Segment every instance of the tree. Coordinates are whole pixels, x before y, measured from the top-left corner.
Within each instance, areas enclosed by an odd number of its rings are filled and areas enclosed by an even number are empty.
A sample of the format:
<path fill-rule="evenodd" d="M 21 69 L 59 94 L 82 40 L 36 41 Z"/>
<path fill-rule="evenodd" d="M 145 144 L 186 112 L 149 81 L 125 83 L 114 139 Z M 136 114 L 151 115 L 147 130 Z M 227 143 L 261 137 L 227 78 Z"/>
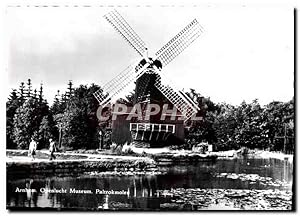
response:
<path fill-rule="evenodd" d="M 66 106 L 65 110 L 61 113 L 55 115 L 55 121 L 58 126 L 62 128 L 62 145 L 66 148 L 70 148 L 74 149 L 83 148 L 89 149 L 90 148 L 97 148 L 99 143 L 98 133 L 99 131 L 98 121 L 96 113 L 98 106 L 98 102 L 92 94 L 100 88 L 93 84 L 91 86 L 81 85 L 77 88 L 73 88 L 72 95 L 66 102 Z"/>
<path fill-rule="evenodd" d="M 17 147 L 16 143 L 13 140 L 13 127 L 14 129 L 13 119 L 17 109 L 20 105 L 20 100 L 17 94 L 17 90 L 15 89 L 13 89 L 10 95 L 6 104 L 6 148 L 11 149 L 13 149 Z"/>
<path fill-rule="evenodd" d="M 22 104 L 25 100 L 25 87 L 24 82 L 21 82 L 20 87 L 19 85 L 19 90 L 18 94 L 19 94 L 20 101 Z"/>
<path fill-rule="evenodd" d="M 43 101 L 43 85 L 41 82 L 40 86 L 39 95 L 38 94 L 39 102 L 40 103 L 44 102 Z"/>
<path fill-rule="evenodd" d="M 215 118 L 214 119 L 213 128 L 215 132 L 217 138 L 215 144 L 216 144 L 216 148 L 217 150 L 221 150 L 236 149 L 240 147 L 238 143 L 236 142 L 235 135 L 237 131 L 237 122 L 235 116 L 236 109 L 234 106 L 224 103 L 218 105 L 219 107 L 219 112 L 216 112 Z"/>
<path fill-rule="evenodd" d="M 269 143 L 269 147 L 273 150 L 284 150 L 284 143 L 282 138 L 276 138 L 286 135 L 291 138 L 295 137 L 294 128 L 294 99 L 286 103 L 274 101 L 265 106 L 265 108 L 262 114 L 264 118 L 264 123 L 263 128 L 264 132 L 268 138 Z M 293 144 L 294 146 L 294 139 L 289 139 L 292 144 L 287 148 L 294 149 Z M 287 126 L 287 135 L 285 131 Z"/>
<path fill-rule="evenodd" d="M 27 86 L 27 93 L 26 97 L 29 98 L 33 95 L 31 93 L 32 89 L 32 86 L 31 79 L 28 79 Z"/>
<path fill-rule="evenodd" d="M 38 116 L 37 117 L 36 103 L 33 98 L 28 98 L 23 104 L 23 105 L 18 108 L 17 108 L 15 116 L 14 114 L 13 125 L 14 125 L 13 132 L 13 141 L 18 145 L 16 146 L 20 149 L 27 149 L 29 145 L 30 141 L 33 136 L 34 133 L 37 129 L 37 125 L 36 123 Z"/>
<path fill-rule="evenodd" d="M 55 139 L 55 138 L 57 135 L 57 129 L 52 118 L 52 115 L 48 115 L 43 117 L 39 126 L 39 128 L 37 132 L 36 130 L 34 136 L 37 138 L 38 144 L 39 149 L 47 148 L 49 145 L 49 140 L 50 138 Z"/>
<path fill-rule="evenodd" d="M 87 146 L 91 143 L 88 143 L 88 133 L 87 120 L 85 114 L 82 110 L 72 106 L 67 109 L 62 116 L 61 122 L 60 122 L 63 129 L 62 142 L 62 146 L 66 148 L 72 149 L 76 149 L 87 148 Z"/>
<path fill-rule="evenodd" d="M 28 147 L 30 140 L 33 136 L 35 140 L 39 142 L 39 135 L 40 125 L 45 116 L 48 118 L 50 116 L 49 109 L 47 102 L 43 97 L 43 89 L 41 84 L 39 95 L 35 89 L 32 94 L 32 84 L 30 79 L 28 79 L 27 90 L 26 90 L 22 81 L 19 92 L 19 96 L 15 93 L 16 91 L 13 92 L 12 95 L 7 104 L 7 132 L 9 135 L 9 140 L 13 140 L 14 146 L 11 147 L 17 147 L 23 149 Z M 9 146 L 13 143 L 8 142 Z"/>
<path fill-rule="evenodd" d="M 266 136 L 264 133 L 263 128 L 264 120 L 262 115 L 263 111 L 263 110 L 259 104 L 257 99 L 255 99 L 252 103 L 248 104 L 247 105 L 244 101 L 239 107 L 237 107 L 236 115 L 237 123 L 237 133 L 235 137 L 235 138 L 237 142 L 240 146 L 244 146 L 250 148 L 266 148 L 267 141 L 268 141 Z"/>
<path fill-rule="evenodd" d="M 62 114 L 65 110 L 66 106 L 66 103 L 63 103 L 60 99 L 60 91 L 58 90 L 56 95 L 55 95 L 53 103 L 50 109 L 53 115 L 54 116 L 58 114 Z"/>
<path fill-rule="evenodd" d="M 68 84 L 68 86 L 67 90 L 68 90 L 65 95 L 66 95 L 67 99 L 70 99 L 72 96 L 74 88 L 73 90 L 73 84 L 71 80 L 70 80 Z"/>
<path fill-rule="evenodd" d="M 212 143 L 216 141 L 216 136 L 215 131 L 213 128 L 213 124 L 215 116 L 215 114 L 219 108 L 209 99 L 211 98 L 207 98 L 198 93 L 193 89 L 189 89 L 191 90 L 185 94 L 193 101 L 197 104 L 200 109 L 197 114 L 196 116 L 201 118 L 203 119 L 197 120 L 188 120 L 186 124 L 187 127 L 188 125 L 189 131 L 186 131 L 186 135 L 187 139 L 191 139 L 195 142 L 208 141 L 206 142 Z"/>

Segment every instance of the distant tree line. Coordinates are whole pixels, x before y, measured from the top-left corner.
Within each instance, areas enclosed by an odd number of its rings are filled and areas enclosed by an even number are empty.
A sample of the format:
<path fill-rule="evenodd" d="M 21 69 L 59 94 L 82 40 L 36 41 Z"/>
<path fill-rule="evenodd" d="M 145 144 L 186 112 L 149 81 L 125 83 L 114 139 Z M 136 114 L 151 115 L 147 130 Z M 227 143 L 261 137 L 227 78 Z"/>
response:
<path fill-rule="evenodd" d="M 110 119 L 106 122 L 99 122 L 96 115 L 98 103 L 92 94 L 101 88 L 94 84 L 88 86 L 84 85 L 74 88 L 71 80 L 65 92 L 61 94 L 58 90 L 50 107 L 43 94 L 43 85 L 41 84 L 39 89 L 33 89 L 30 78 L 26 84 L 22 82 L 18 89 L 12 89 L 6 104 L 6 113 L 7 117 L 6 128 L 7 148 L 12 149 L 27 149 L 32 138 L 38 142 L 38 149 L 48 148 L 49 143 L 49 138 L 56 140 L 60 148 L 69 149 L 95 149 L 99 147 L 99 131 L 104 135 L 104 144 L 109 146 L 111 142 L 110 137 L 111 131 L 105 129 L 111 124 Z M 203 120 L 191 121 L 186 122 L 186 143 L 198 143 L 204 141 L 214 144 L 216 150 L 222 150 L 237 149 L 243 147 L 285 151 L 293 152 L 294 148 L 295 133 L 294 128 L 294 99 L 288 102 L 282 102 L 274 101 L 264 106 L 260 105 L 256 99 L 250 103 L 242 102 L 239 106 L 235 106 L 224 103 L 213 103 L 209 98 L 205 97 L 192 89 L 186 94 L 197 103 L 200 108 L 198 115 L 203 117 Z M 125 101 L 129 102 L 133 100 L 133 94 L 127 96 Z M 118 102 L 122 102 L 121 98 Z"/>
<path fill-rule="evenodd" d="M 210 98 L 206 98 L 195 92 L 192 88 L 187 94 L 196 101 L 197 101 L 200 108 L 198 115 L 203 117 L 203 120 L 191 122 L 189 122 L 190 126 L 186 132 L 187 136 L 186 137 L 188 141 L 199 142 L 206 141 L 213 144 L 217 150 L 221 150 L 238 149 L 242 147 L 265 149 L 275 151 L 284 151 L 291 153 L 294 151 L 295 140 L 294 117 L 294 99 L 287 102 L 274 101 L 264 106 L 259 105 L 257 98 L 250 103 L 243 101 L 240 105 L 236 106 L 224 103 L 220 103 L 216 104 L 211 101 Z"/>
<path fill-rule="evenodd" d="M 93 148 L 97 148 L 99 144 L 98 134 L 100 129 L 96 115 L 96 111 L 98 107 L 98 103 L 93 94 L 100 87 L 93 84 L 89 86 L 84 85 L 74 88 L 71 80 L 68 84 L 66 91 L 62 94 L 58 91 L 55 96 L 53 104 L 49 107 L 48 103 L 43 94 L 43 87 L 41 84 L 39 91 L 32 89 L 32 84 L 29 78 L 27 83 L 21 82 L 19 89 L 13 89 L 9 96 L 6 106 L 6 113 L 7 117 L 6 124 L 6 128 L 7 148 L 12 149 L 27 149 L 32 138 L 38 142 L 38 149 L 48 148 L 49 144 L 49 138 L 56 140 L 60 147 L 67 149 Z"/>

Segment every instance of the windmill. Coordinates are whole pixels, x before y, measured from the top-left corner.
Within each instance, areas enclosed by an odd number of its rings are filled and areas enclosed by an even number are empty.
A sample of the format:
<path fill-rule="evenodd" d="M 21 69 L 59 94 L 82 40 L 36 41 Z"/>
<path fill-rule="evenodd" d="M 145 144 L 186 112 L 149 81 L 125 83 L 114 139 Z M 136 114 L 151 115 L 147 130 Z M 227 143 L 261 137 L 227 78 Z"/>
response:
<path fill-rule="evenodd" d="M 165 82 L 170 79 L 161 79 L 166 76 L 160 71 L 173 60 L 194 41 L 200 36 L 203 31 L 202 28 L 196 19 L 192 20 L 188 25 L 159 50 L 155 54 L 154 58 L 148 57 L 148 49 L 145 43 L 129 25 L 121 15 L 115 10 L 103 16 L 125 40 L 139 55 L 142 59 L 136 64 L 131 64 L 124 70 L 99 90 L 94 93 L 95 98 L 99 101 L 99 105 L 103 107 L 112 102 L 112 99 L 117 96 L 132 83 L 135 82 L 136 86 L 135 92 L 134 103 L 140 103 L 158 101 L 163 97 L 179 111 L 186 121 L 196 114 L 200 109 L 194 101 L 183 92 L 170 83 L 162 83 L 162 80 Z M 138 135 L 142 133 L 142 140 L 153 140 L 155 136 L 158 141 L 160 132 L 166 132 L 163 136 L 170 133 L 175 133 L 176 129 L 176 124 L 162 124 L 162 122 L 157 122 L 154 117 L 151 122 L 135 123 L 130 123 L 129 130 L 134 133 L 134 139 L 137 139 Z M 150 131 L 150 136 L 145 139 L 145 132 Z M 153 136 L 153 132 L 157 131 L 158 135 Z M 183 122 L 179 123 L 183 125 Z"/>

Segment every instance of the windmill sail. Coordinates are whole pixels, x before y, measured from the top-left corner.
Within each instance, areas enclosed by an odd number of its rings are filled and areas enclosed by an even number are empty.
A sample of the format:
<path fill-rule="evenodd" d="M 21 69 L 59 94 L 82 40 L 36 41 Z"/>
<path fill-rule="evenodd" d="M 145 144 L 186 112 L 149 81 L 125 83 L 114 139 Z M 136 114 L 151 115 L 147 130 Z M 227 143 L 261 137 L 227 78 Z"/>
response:
<path fill-rule="evenodd" d="M 162 66 L 166 66 L 169 63 L 185 49 L 194 41 L 200 36 L 203 31 L 202 27 L 200 25 L 195 18 L 190 24 L 189 24 L 165 45 L 154 55 L 156 55 L 156 59 L 160 61 L 162 64 Z"/>
<path fill-rule="evenodd" d="M 200 36 L 203 31 L 201 27 L 195 18 L 190 24 L 189 24 L 157 52 L 156 53 L 156 59 L 162 63 L 162 66 L 166 66 L 169 63 L 184 50 L 194 41 Z M 159 77 L 156 81 L 155 85 L 157 89 L 159 89 L 162 93 L 185 117 L 185 121 L 192 117 L 196 113 L 201 109 L 189 98 L 185 94 L 185 93 L 178 90 L 171 84 L 166 85 L 162 85 Z M 170 79 L 164 79 L 165 82 Z"/>
<path fill-rule="evenodd" d="M 94 95 L 98 101 L 100 105 L 104 106 L 108 104 L 114 96 L 118 95 L 118 94 L 126 88 L 129 84 L 133 82 L 146 72 L 146 68 L 151 64 L 147 63 L 144 65 L 135 67 L 135 64 L 130 65 L 113 79 L 109 82 L 103 86 L 103 89 L 100 89 L 94 93 Z"/>
<path fill-rule="evenodd" d="M 137 69 L 134 64 L 129 66 L 123 71 L 113 79 L 105 85 L 104 84 L 103 90 L 101 89 L 95 92 L 94 95 L 98 101 L 100 105 L 104 106 L 110 102 L 113 97 L 117 95 L 127 87 L 131 83 L 144 74 L 145 70 L 149 65 L 148 63 Z M 131 46 L 137 51 L 139 55 L 143 56 L 147 49 L 144 42 L 142 40 L 119 13 L 115 10 L 103 16 L 115 29 L 129 44 Z"/>
<path fill-rule="evenodd" d="M 186 93 L 180 91 L 175 88 L 174 89 L 174 85 L 170 83 L 170 81 L 167 85 L 165 81 L 170 79 L 164 79 L 164 85 L 161 84 L 161 78 L 160 76 L 157 80 L 156 78 L 155 87 L 159 90 L 160 90 L 163 95 L 183 114 L 185 118 L 184 121 L 186 121 L 196 114 L 200 109 L 194 102 L 185 95 L 182 95 Z"/>
<path fill-rule="evenodd" d="M 110 102 L 113 97 L 117 95 L 127 87 L 131 83 L 146 73 L 147 69 L 151 68 L 159 72 L 159 68 L 153 63 L 158 60 L 162 66 L 166 66 L 170 62 L 185 49 L 196 39 L 200 36 L 203 31 L 196 19 L 195 19 L 173 38 L 155 54 L 157 56 L 153 60 L 145 56 L 147 49 L 145 44 L 124 19 L 116 10 L 114 10 L 103 17 L 116 29 L 116 30 L 140 55 L 146 59 L 145 63 L 136 67 L 133 64 L 128 67 L 116 77 L 105 85 L 102 89 L 94 93 L 94 95 L 97 99 L 100 105 L 104 106 Z M 165 97 L 185 116 L 185 120 L 187 120 L 200 110 L 198 106 L 182 92 L 177 90 L 169 84 L 170 85 L 162 85 L 160 81 L 160 77 L 159 75 L 154 84 L 158 90 L 160 90 Z M 144 87 L 148 85 L 145 82 Z"/>
<path fill-rule="evenodd" d="M 142 40 L 136 33 L 129 25 L 121 15 L 115 10 L 114 10 L 104 16 L 104 17 L 116 30 L 129 44 L 131 46 L 142 56 L 144 56 L 144 55 L 147 50 L 145 43 Z"/>

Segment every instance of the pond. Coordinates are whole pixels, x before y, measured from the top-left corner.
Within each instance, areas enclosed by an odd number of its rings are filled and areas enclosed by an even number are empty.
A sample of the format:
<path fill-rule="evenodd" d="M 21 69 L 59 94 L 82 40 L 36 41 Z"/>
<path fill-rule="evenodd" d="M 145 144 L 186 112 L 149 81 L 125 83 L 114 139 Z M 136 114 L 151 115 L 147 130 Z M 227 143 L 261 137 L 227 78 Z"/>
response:
<path fill-rule="evenodd" d="M 249 209 L 255 209 L 253 202 L 248 198 L 254 191 L 256 196 L 263 191 L 264 193 L 258 198 L 263 200 L 267 195 L 268 199 L 274 200 L 274 196 L 287 202 L 284 208 L 291 209 L 291 196 L 293 176 L 293 165 L 289 162 L 276 159 L 262 159 L 241 158 L 227 160 L 223 159 L 219 159 L 215 162 L 200 162 L 195 164 L 168 166 L 163 166 L 159 167 L 160 174 L 132 175 L 95 175 L 86 174 L 78 176 L 68 177 L 55 177 L 55 176 L 44 178 L 39 177 L 23 178 L 16 179 L 10 176 L 7 179 L 7 209 L 30 207 L 41 208 L 92 210 L 112 209 L 117 210 L 191 210 L 214 209 L 224 206 L 224 198 L 227 204 L 235 197 L 242 197 L 241 193 L 247 193 L 247 200 Z M 236 204 L 238 199 L 234 199 L 232 206 L 225 204 L 230 209 L 246 209 L 245 204 Z M 274 205 L 273 201 L 266 204 L 267 207 Z M 270 193 L 276 192 L 276 194 L 266 195 L 266 191 Z M 289 198 L 284 198 L 281 193 L 284 193 Z M 230 195 L 224 196 L 225 191 Z M 24 188 L 31 189 L 25 191 Z M 179 195 L 182 192 L 184 196 Z"/>

